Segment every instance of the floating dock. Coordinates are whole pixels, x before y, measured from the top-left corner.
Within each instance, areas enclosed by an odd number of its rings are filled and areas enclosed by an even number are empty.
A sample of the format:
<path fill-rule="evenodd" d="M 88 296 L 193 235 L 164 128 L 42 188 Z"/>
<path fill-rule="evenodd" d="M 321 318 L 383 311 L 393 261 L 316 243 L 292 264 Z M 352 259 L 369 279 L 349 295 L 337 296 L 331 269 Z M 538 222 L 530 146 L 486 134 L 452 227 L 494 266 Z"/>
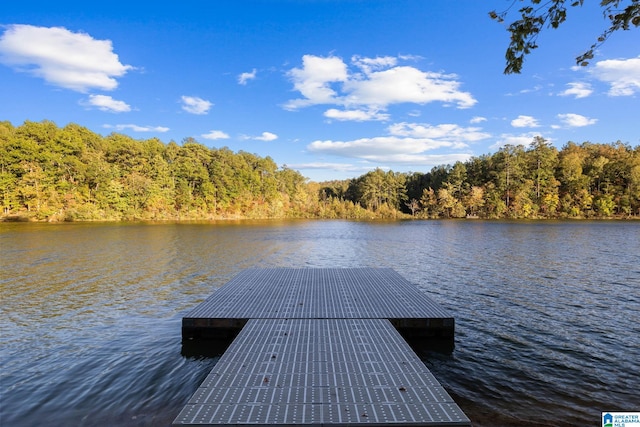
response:
<path fill-rule="evenodd" d="M 183 341 L 205 340 L 237 336 L 173 423 L 182 426 L 341 426 L 366 424 L 376 426 L 471 426 L 470 421 L 409 346 L 403 336 L 427 340 L 433 338 L 453 341 L 454 319 L 415 286 L 391 269 L 356 268 L 352 269 L 252 269 L 244 271 L 215 292 L 183 318 Z"/>

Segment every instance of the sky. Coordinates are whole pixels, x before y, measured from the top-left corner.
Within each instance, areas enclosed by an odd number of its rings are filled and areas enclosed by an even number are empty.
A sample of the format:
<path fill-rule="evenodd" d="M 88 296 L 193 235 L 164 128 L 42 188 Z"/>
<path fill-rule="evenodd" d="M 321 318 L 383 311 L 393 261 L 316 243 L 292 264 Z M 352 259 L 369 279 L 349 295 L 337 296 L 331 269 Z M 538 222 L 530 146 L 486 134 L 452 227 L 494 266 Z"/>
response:
<path fill-rule="evenodd" d="M 592 1 L 580 8 L 570 8 L 567 21 L 557 30 L 543 30 L 538 39 L 539 48 L 526 58 L 521 75 L 504 75 L 504 54 L 510 38 L 505 25 L 490 20 L 488 12 L 506 10 L 513 0 L 302 0 L 142 2 L 113 0 L 106 2 L 46 1 L 4 2 L 0 11 L 0 119 L 19 125 L 26 121 L 51 120 L 61 127 L 74 122 L 100 134 L 121 133 L 140 140 L 156 137 L 166 143 L 192 138 L 209 147 L 225 147 L 271 157 L 280 167 L 294 168 L 313 181 L 353 178 L 377 168 L 399 172 L 427 172 L 435 167 L 495 152 L 506 144 L 529 144 L 539 135 L 560 149 L 568 142 L 627 143 L 634 147 L 640 144 L 640 29 L 616 32 L 598 51 L 588 67 L 576 67 L 574 58 L 588 49 L 607 26 L 597 2 Z"/>

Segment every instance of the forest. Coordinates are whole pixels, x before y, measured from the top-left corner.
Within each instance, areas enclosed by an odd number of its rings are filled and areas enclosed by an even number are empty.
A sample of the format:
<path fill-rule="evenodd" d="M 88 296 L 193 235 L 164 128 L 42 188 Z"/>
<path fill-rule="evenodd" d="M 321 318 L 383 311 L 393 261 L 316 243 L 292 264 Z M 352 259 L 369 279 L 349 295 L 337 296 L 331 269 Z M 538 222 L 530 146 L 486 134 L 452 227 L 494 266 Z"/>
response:
<path fill-rule="evenodd" d="M 0 220 L 21 221 L 199 220 L 257 218 L 431 219 L 444 218 L 531 219 L 600 218 L 640 218 L 640 149 L 618 141 L 612 143 L 568 142 L 559 150 L 541 137 L 535 137 L 528 146 L 504 146 L 496 152 L 453 164 L 435 167 L 429 171 L 404 173 L 376 169 L 354 179 L 318 183 L 309 181 L 297 171 L 277 164 L 269 157 L 264 158 L 244 151 L 234 152 L 228 148 L 209 148 L 192 138 L 164 143 L 156 138 L 140 140 L 118 133 L 102 136 L 76 124 L 59 127 L 51 121 L 25 122 L 17 127 L 6 121 L 0 124 Z"/>

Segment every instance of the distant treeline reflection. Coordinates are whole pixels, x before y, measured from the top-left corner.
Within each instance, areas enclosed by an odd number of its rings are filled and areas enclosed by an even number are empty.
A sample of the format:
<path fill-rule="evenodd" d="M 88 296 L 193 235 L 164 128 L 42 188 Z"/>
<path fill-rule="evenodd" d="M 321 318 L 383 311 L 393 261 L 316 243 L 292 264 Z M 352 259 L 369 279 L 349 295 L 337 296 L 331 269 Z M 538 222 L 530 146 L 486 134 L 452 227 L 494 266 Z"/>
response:
<path fill-rule="evenodd" d="M 506 145 L 495 153 L 474 157 L 467 161 L 433 168 L 430 172 L 402 173 L 377 169 L 353 179 L 320 183 L 309 182 L 298 171 L 279 166 L 269 157 L 264 158 L 244 151 L 234 152 L 227 148 L 209 148 L 188 137 L 179 145 L 172 141 L 166 144 L 156 138 L 138 140 L 116 132 L 104 137 L 76 124 L 59 128 L 53 121 L 27 122 L 17 127 L 6 121 L 0 123 L 0 219 L 65 221 L 88 220 L 149 220 L 247 218 L 335 218 L 355 219 L 376 218 L 591 218 L 634 217 L 640 215 L 640 148 L 619 142 L 606 144 L 568 142 L 559 150 L 540 137 L 535 137 L 528 147 Z"/>

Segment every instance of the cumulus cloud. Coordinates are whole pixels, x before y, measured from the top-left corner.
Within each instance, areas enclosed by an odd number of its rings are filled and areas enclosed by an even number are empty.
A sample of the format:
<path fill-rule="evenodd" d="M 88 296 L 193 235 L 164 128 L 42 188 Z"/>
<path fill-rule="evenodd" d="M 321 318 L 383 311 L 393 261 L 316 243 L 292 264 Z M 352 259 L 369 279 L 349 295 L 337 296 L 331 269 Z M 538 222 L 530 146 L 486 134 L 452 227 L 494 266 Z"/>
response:
<path fill-rule="evenodd" d="M 354 110 L 346 110 L 330 109 L 324 112 L 324 116 L 328 118 L 337 120 L 342 121 L 370 121 L 375 120 L 380 121 L 389 120 L 389 115 L 385 113 L 381 113 L 376 111 Z"/>
<path fill-rule="evenodd" d="M 294 68 L 287 73 L 296 90 L 304 97 L 291 100 L 283 107 L 292 110 L 312 105 L 331 104 L 346 107 L 346 111 L 384 111 L 390 104 L 407 103 L 424 104 L 434 102 L 453 104 L 460 108 L 469 108 L 477 102 L 470 93 L 461 91 L 457 75 L 422 71 L 414 67 L 397 65 L 397 58 L 389 57 L 366 58 L 357 56 L 352 57 L 352 64 L 355 70 L 350 70 L 348 66 L 341 58 L 333 56 L 323 57 L 304 55 L 302 68 Z M 353 115 L 358 120 L 362 120 L 362 115 Z M 372 115 L 371 120 L 378 119 Z M 347 114 L 341 116 L 346 119 Z"/>
<path fill-rule="evenodd" d="M 538 127 L 540 126 L 538 122 L 534 117 L 530 116 L 523 115 L 519 115 L 517 118 L 511 121 L 511 126 L 518 128 L 522 128 L 526 127 L 533 128 Z"/>
<path fill-rule="evenodd" d="M 131 107 L 123 101 L 113 99 L 111 96 L 101 95 L 89 95 L 88 99 L 84 101 L 81 101 L 81 105 L 91 108 L 95 107 L 102 111 L 112 112 L 116 113 L 127 112 L 131 111 Z"/>
<path fill-rule="evenodd" d="M 573 82 L 567 84 L 568 87 L 569 88 L 559 94 L 561 96 L 573 96 L 577 99 L 587 97 L 593 93 L 593 89 L 592 89 L 590 84 L 581 82 Z"/>
<path fill-rule="evenodd" d="M 557 117 L 565 126 L 570 127 L 582 127 L 592 125 L 596 123 L 598 119 L 589 118 L 578 114 L 568 113 L 566 114 L 558 114 Z"/>
<path fill-rule="evenodd" d="M 21 72 L 26 72 L 43 79 L 53 85 L 84 93 L 91 89 L 112 90 L 119 86 L 116 78 L 121 76 L 134 67 L 121 63 L 117 54 L 113 52 L 112 42 L 108 40 L 98 40 L 85 33 L 79 32 L 74 33 L 63 27 L 41 27 L 29 25 L 8 25 L 0 40 L 0 62 Z"/>
<path fill-rule="evenodd" d="M 640 56 L 634 58 L 598 61 L 590 71 L 595 78 L 610 85 L 608 93 L 611 96 L 630 96 L 640 92 Z"/>
<path fill-rule="evenodd" d="M 213 105 L 210 101 L 197 97 L 189 96 L 181 96 L 182 105 L 182 109 L 187 112 L 192 114 L 201 115 L 207 114 L 209 110 Z"/>
<path fill-rule="evenodd" d="M 331 88 L 330 84 L 336 82 L 345 82 L 348 77 L 347 66 L 340 58 L 334 57 L 330 57 L 324 58 L 311 55 L 303 55 L 303 68 L 294 68 L 288 72 L 288 76 L 292 81 L 294 85 L 294 89 L 301 93 L 304 97 L 303 99 L 297 99 L 289 101 L 284 107 L 292 110 L 310 105 L 321 104 L 331 104 L 339 102 L 336 91 Z"/>
<path fill-rule="evenodd" d="M 166 132 L 171 129 L 167 127 L 157 126 L 141 126 L 133 124 L 119 124 L 117 125 L 104 125 L 105 128 L 112 128 L 118 131 L 130 130 L 136 132 L 158 132 L 162 133 Z"/>
<path fill-rule="evenodd" d="M 203 138 L 211 140 L 226 139 L 230 138 L 230 136 L 226 133 L 222 131 L 218 130 L 211 130 L 210 132 L 201 135 Z"/>
<path fill-rule="evenodd" d="M 348 104 L 377 106 L 383 108 L 390 104 L 405 103 L 411 103 L 424 104 L 437 101 L 445 103 L 457 104 L 458 108 L 469 108 L 477 102 L 469 93 L 459 91 L 460 82 L 454 80 L 456 76 L 430 72 L 424 72 L 413 67 L 399 66 L 389 69 L 369 73 L 366 79 L 353 79 L 346 82 L 343 88 L 347 94 L 346 100 Z"/>
<path fill-rule="evenodd" d="M 261 135 L 261 136 L 251 138 L 253 139 L 261 141 L 272 141 L 277 139 L 279 137 L 275 134 L 270 132 L 263 132 Z"/>
<path fill-rule="evenodd" d="M 251 80 L 255 79 L 257 74 L 257 70 L 255 68 L 250 72 L 245 72 L 241 73 L 238 77 L 238 83 L 242 85 L 246 85 L 249 80 Z"/>

